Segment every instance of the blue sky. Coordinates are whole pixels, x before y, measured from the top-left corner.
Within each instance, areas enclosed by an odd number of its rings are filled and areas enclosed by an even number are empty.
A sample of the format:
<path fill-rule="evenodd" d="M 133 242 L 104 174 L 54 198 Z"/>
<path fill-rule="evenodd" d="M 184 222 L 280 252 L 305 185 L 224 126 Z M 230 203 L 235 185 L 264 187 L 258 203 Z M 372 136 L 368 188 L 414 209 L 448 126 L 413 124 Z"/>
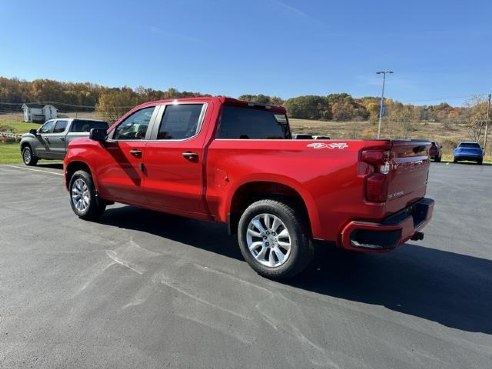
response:
<path fill-rule="evenodd" d="M 42 78 L 74 82 L 89 82 L 116 87 L 129 86 L 134 88 L 141 86 L 164 90 L 168 88 L 236 97 L 242 94 L 266 94 L 286 98 L 309 94 L 322 95 L 345 92 L 355 97 L 379 96 L 381 88 L 381 77 L 374 72 L 391 69 L 396 73 L 387 77 L 385 96 L 402 102 L 427 105 L 446 101 L 452 105 L 461 105 L 473 96 L 492 92 L 492 1 L 385 1 L 259 0 L 237 1 L 228 0 L 94 1 L 46 1 L 2 0 L 0 4 L 0 76 L 30 80 Z"/>

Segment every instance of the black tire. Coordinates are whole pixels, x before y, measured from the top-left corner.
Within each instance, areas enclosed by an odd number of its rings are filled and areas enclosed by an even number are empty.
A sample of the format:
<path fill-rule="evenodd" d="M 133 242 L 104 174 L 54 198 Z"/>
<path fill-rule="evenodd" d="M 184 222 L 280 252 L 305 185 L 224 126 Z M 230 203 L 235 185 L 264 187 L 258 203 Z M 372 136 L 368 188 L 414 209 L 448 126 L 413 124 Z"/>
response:
<path fill-rule="evenodd" d="M 453 163 L 458 163 L 458 160 L 457 159 L 453 159 Z"/>
<path fill-rule="evenodd" d="M 22 150 L 22 158 L 25 165 L 30 166 L 34 166 L 37 164 L 38 160 L 38 158 L 34 155 L 32 150 L 30 146 L 26 145 Z"/>
<path fill-rule="evenodd" d="M 484 160 L 478 160 L 477 163 L 478 165 L 482 165 L 483 161 Z"/>
<path fill-rule="evenodd" d="M 435 162 L 441 162 L 441 156 L 437 156 L 439 157 L 435 157 Z"/>
<path fill-rule="evenodd" d="M 70 202 L 73 212 L 80 218 L 86 220 L 95 220 L 99 218 L 105 210 L 106 206 L 106 202 L 97 195 L 91 175 L 83 170 L 79 170 L 72 175 L 69 186 Z"/>
<path fill-rule="evenodd" d="M 304 270 L 312 259 L 314 251 L 313 243 L 310 237 L 302 212 L 296 211 L 294 207 L 282 201 L 268 199 L 264 199 L 251 204 L 244 212 L 240 219 L 238 229 L 238 240 L 241 252 L 244 258 L 253 269 L 259 274 L 272 280 L 282 280 L 291 278 Z M 264 232 L 260 231 L 260 228 L 255 228 L 254 222 L 260 225 Z M 257 244 L 256 248 L 250 250 L 249 245 Z M 265 217 L 269 218 L 268 223 L 273 222 L 269 226 Z M 277 256 L 282 255 L 283 261 Z M 284 246 L 289 245 L 288 251 Z M 269 262 L 273 265 L 264 265 Z M 261 251 L 256 252 L 260 247 Z"/>

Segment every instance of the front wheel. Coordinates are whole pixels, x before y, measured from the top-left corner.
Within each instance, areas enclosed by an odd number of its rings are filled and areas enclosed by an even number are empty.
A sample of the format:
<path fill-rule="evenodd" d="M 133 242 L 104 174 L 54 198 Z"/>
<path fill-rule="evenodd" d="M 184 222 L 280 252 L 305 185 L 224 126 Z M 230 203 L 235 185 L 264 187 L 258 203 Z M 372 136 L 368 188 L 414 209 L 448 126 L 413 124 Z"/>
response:
<path fill-rule="evenodd" d="M 94 220 L 100 217 L 105 210 L 106 204 L 103 199 L 99 198 L 96 193 L 92 178 L 90 174 L 83 170 L 79 170 L 72 175 L 69 186 L 70 197 L 70 202 L 72 209 L 77 216 L 85 220 Z"/>
<path fill-rule="evenodd" d="M 238 232 L 238 240 L 242 255 L 248 263 L 257 273 L 271 279 L 278 280 L 290 278 L 304 270 L 311 260 L 313 255 L 313 245 L 308 233 L 307 226 L 302 218 L 303 214 L 288 204 L 280 201 L 265 199 L 251 204 L 244 212 L 240 218 Z"/>
<path fill-rule="evenodd" d="M 38 158 L 34 156 L 33 152 L 30 146 L 25 146 L 22 151 L 22 157 L 24 164 L 30 166 L 34 166 L 37 164 Z"/>

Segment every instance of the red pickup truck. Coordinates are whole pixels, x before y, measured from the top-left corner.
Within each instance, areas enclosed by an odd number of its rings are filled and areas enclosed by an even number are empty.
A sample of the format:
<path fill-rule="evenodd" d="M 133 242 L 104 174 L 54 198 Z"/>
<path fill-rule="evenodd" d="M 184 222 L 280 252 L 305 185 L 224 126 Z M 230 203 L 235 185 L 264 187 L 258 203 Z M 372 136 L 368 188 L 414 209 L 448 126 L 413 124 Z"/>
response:
<path fill-rule="evenodd" d="M 231 233 L 237 233 L 240 249 L 246 261 L 261 275 L 274 279 L 290 278 L 303 270 L 312 258 L 314 240 L 330 241 L 342 248 L 363 252 L 384 252 L 395 248 L 410 239 L 422 239 L 421 230 L 431 218 L 434 201 L 425 197 L 429 166 L 429 142 L 424 141 L 292 139 L 285 108 L 252 103 L 225 97 L 202 97 L 149 102 L 135 107 L 107 130 L 93 128 L 89 137 L 71 141 L 64 163 L 65 179 L 73 212 L 82 219 L 92 220 L 100 216 L 108 204 L 118 202 L 207 221 L 227 223 Z"/>

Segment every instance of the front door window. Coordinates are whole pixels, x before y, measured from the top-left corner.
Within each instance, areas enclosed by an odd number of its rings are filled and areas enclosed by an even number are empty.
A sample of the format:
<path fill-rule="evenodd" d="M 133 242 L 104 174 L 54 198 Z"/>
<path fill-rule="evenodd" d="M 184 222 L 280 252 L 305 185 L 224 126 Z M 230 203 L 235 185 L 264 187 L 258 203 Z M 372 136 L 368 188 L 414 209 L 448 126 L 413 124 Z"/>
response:
<path fill-rule="evenodd" d="M 151 107 L 145 108 L 137 111 L 128 117 L 123 121 L 119 124 L 114 133 L 113 138 L 115 140 L 140 140 L 145 139 L 148 127 L 153 113 L 155 109 L 154 105 Z"/>
<path fill-rule="evenodd" d="M 52 121 L 47 121 L 40 129 L 39 133 L 43 134 L 48 133 L 52 133 L 54 127 L 55 121 L 51 120 Z"/>

